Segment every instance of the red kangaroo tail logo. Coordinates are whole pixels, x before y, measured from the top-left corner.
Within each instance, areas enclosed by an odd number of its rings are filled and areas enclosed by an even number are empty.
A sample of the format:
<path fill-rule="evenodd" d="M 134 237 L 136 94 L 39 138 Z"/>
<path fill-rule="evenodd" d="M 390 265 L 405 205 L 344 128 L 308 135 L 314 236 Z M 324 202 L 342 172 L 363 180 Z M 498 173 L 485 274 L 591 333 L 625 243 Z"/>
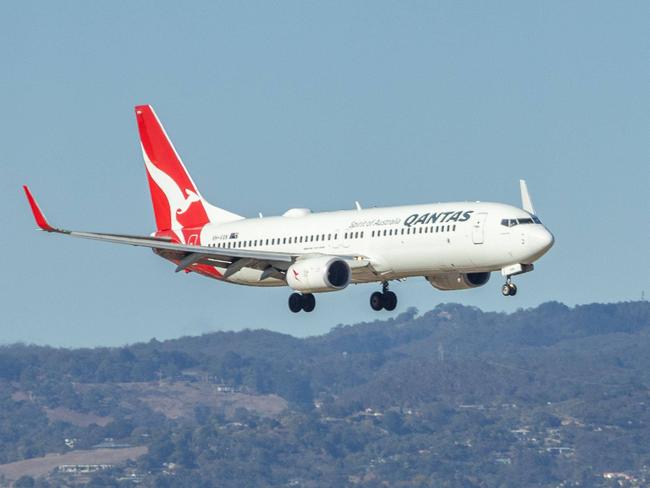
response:
<path fill-rule="evenodd" d="M 163 127 L 151 106 L 147 105 L 135 106 L 137 121 L 157 227 L 158 231 L 178 230 L 185 228 L 200 228 L 209 222 L 203 200 Z"/>

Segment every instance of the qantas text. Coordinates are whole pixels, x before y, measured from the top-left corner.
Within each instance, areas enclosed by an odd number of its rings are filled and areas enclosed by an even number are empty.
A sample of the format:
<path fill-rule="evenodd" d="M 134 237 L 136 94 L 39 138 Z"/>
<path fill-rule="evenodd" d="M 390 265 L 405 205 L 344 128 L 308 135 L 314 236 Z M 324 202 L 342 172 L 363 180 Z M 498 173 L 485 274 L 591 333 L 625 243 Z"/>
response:
<path fill-rule="evenodd" d="M 413 214 L 407 217 L 404 221 L 405 226 L 410 227 L 417 224 L 421 224 L 425 225 L 437 223 L 460 222 L 464 222 L 470 219 L 473 211 L 450 211 L 446 212 L 429 213 L 419 214 Z"/>

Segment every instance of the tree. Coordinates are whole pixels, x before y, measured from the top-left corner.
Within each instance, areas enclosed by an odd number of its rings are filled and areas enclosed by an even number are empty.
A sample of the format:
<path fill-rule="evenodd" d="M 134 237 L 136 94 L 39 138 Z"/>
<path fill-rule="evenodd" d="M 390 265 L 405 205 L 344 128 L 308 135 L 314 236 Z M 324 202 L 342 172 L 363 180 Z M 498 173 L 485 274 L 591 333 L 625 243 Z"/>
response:
<path fill-rule="evenodd" d="M 35 484 L 35 481 L 33 477 L 26 475 L 25 475 L 21 477 L 12 485 L 17 488 L 33 488 Z"/>

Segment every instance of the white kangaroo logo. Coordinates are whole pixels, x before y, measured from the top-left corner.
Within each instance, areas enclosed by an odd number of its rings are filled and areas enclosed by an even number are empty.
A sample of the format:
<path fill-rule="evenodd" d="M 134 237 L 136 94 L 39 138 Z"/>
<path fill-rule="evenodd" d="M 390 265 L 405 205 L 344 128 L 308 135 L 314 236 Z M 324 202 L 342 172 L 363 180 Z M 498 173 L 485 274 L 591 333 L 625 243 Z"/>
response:
<path fill-rule="evenodd" d="M 182 226 L 177 219 L 177 215 L 181 215 L 187 211 L 192 204 L 201 200 L 200 196 L 192 190 L 186 189 L 183 192 L 175 181 L 168 175 L 154 165 L 151 161 L 143 147 L 143 154 L 146 168 L 149 174 L 156 184 L 164 193 L 169 203 L 170 211 L 171 229 L 180 229 Z M 183 233 L 178 233 L 180 238 L 184 243 Z"/>

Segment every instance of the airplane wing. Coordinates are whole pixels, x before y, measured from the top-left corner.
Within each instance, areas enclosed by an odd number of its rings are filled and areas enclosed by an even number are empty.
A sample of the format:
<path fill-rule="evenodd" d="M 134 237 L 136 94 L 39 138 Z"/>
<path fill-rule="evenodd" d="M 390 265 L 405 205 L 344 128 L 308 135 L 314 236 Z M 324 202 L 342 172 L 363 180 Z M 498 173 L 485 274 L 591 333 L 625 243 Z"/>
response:
<path fill-rule="evenodd" d="M 194 264 L 205 264 L 227 268 L 225 278 L 245 267 L 265 270 L 269 270 L 268 276 L 284 279 L 282 274 L 293 262 L 306 256 L 299 254 L 238 249 L 229 249 L 205 246 L 189 245 L 173 242 L 171 238 L 90 232 L 68 230 L 54 227 L 50 225 L 28 187 L 24 185 L 24 190 L 35 220 L 41 230 L 52 233 L 57 233 L 82 238 L 114 243 L 150 248 L 163 257 L 177 263 L 176 272 L 182 271 Z M 370 261 L 358 256 L 338 256 L 347 261 L 353 274 L 366 271 L 370 268 Z"/>

